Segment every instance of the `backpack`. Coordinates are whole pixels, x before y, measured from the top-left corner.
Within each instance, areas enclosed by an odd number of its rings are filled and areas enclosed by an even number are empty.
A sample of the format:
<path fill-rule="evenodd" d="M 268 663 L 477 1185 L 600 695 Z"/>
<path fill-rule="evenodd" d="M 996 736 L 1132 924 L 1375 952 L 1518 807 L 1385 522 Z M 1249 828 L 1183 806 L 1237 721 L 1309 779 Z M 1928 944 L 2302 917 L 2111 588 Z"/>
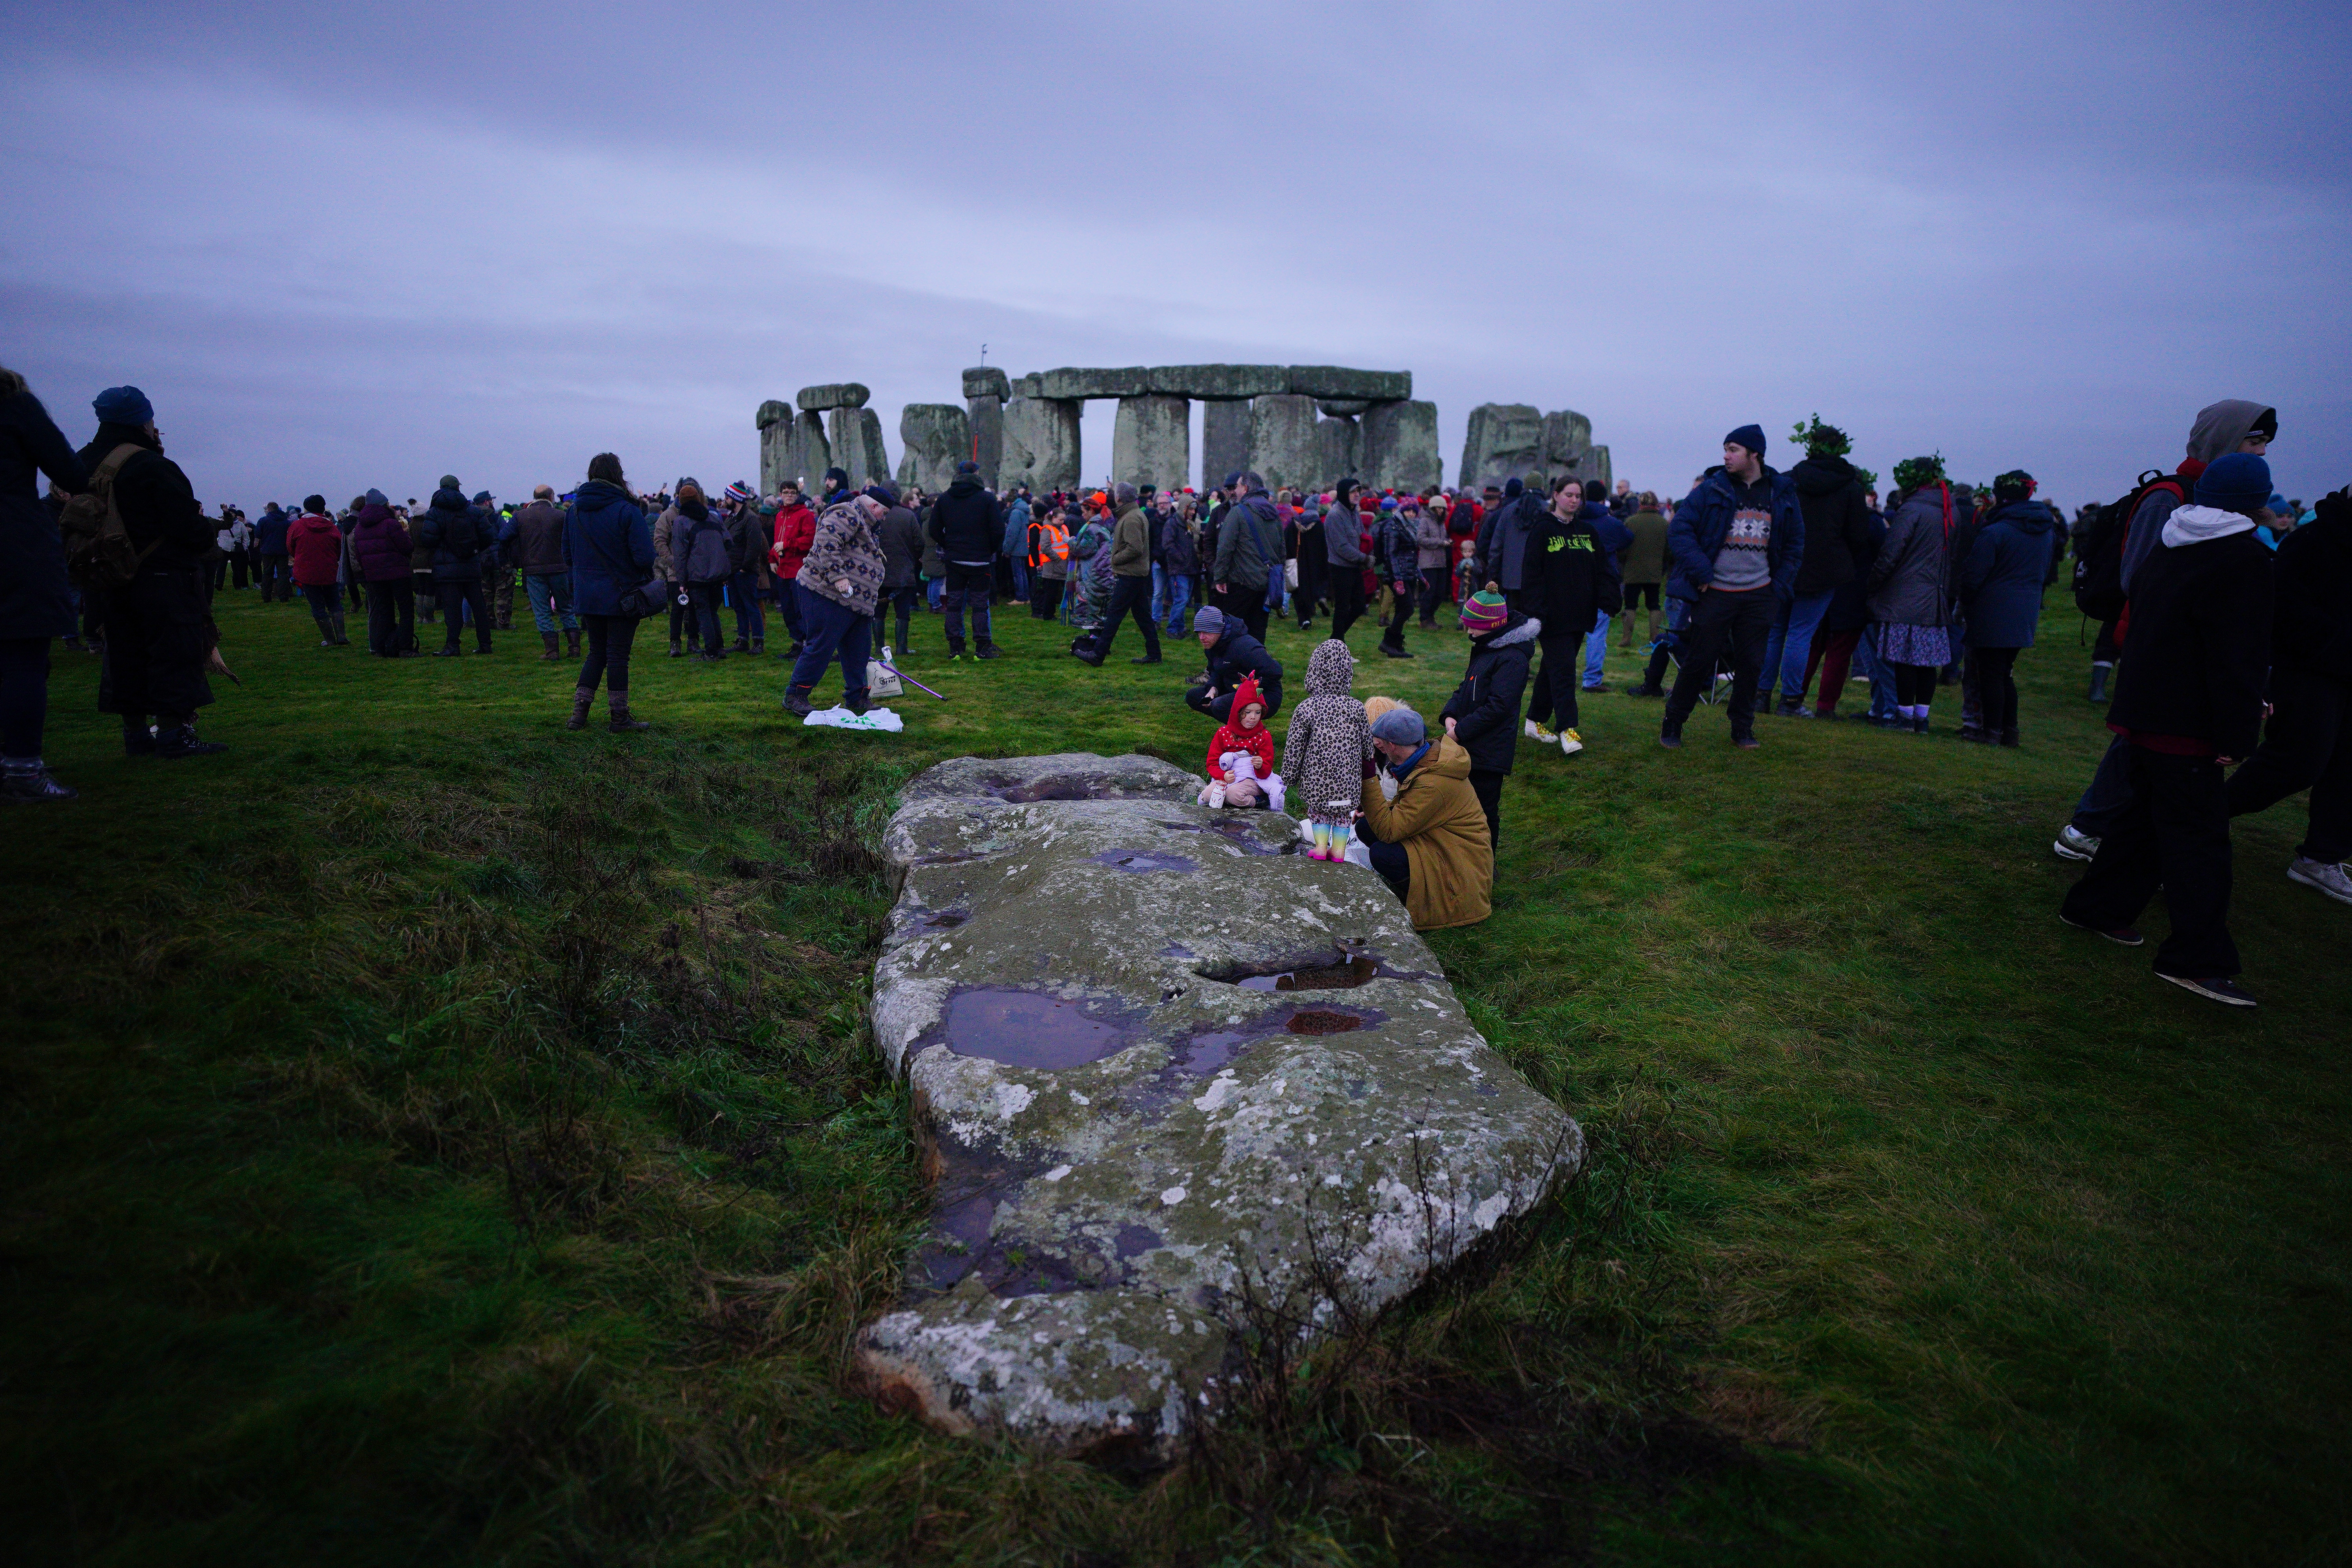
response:
<path fill-rule="evenodd" d="M 472 561 L 479 550 L 479 539 L 473 510 L 469 508 L 451 519 L 440 531 L 440 548 L 446 552 L 452 562 L 464 563 Z"/>
<path fill-rule="evenodd" d="M 690 525 L 688 549 L 682 565 L 683 581 L 698 584 L 722 583 L 731 575 L 732 566 L 724 528 L 714 516 Z"/>
<path fill-rule="evenodd" d="M 161 544 L 161 539 L 142 550 L 132 544 L 111 490 L 120 469 L 144 447 L 126 442 L 112 449 L 92 472 L 89 490 L 67 500 L 58 522 L 68 568 L 74 581 L 84 589 L 118 587 L 131 581 L 144 560 Z"/>
<path fill-rule="evenodd" d="M 2132 519 L 2145 500 L 2155 490 L 2168 489 L 2183 504 L 2189 499 L 2189 481 L 2181 476 L 2150 469 L 2140 476 L 2133 491 L 2119 500 L 2098 507 L 2089 528 L 2077 542 L 2071 588 L 2079 611 L 2087 617 L 2105 624 L 2121 616 L 2127 600 L 2121 579 L 2123 555 Z"/>

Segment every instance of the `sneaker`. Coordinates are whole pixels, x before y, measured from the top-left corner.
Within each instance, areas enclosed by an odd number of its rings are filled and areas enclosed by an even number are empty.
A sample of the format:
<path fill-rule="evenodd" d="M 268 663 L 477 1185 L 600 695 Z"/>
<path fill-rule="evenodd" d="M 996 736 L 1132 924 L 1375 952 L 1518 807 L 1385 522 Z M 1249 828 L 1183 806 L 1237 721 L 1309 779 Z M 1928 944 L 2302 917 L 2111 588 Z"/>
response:
<path fill-rule="evenodd" d="M 1638 698 L 1664 698 L 1666 694 L 1664 687 L 1645 682 L 1641 682 L 1625 686 L 1622 689 L 1626 696 Z"/>
<path fill-rule="evenodd" d="M 2086 862 L 2095 858 L 2101 840 L 2097 837 L 2084 834 L 2071 823 L 2064 826 L 2052 846 L 2054 853 L 2063 858 Z"/>
<path fill-rule="evenodd" d="M 1747 750 L 1759 749 L 1761 742 L 1751 733 L 1733 736 L 1733 742 L 1737 748 Z"/>
<path fill-rule="evenodd" d="M 1163 663 L 1161 656 L 1149 655 L 1131 658 L 1129 662 L 1136 666 L 1154 666 Z"/>
<path fill-rule="evenodd" d="M 1669 726 L 1662 729 L 1659 737 L 1659 745 L 1668 749 L 1678 749 L 1683 745 L 1679 727 Z"/>
<path fill-rule="evenodd" d="M 156 739 L 155 757 L 164 760 L 175 760 L 219 753 L 228 749 L 225 742 L 201 741 L 192 724 L 171 731 L 159 731 Z"/>
<path fill-rule="evenodd" d="M 0 778 L 0 797 L 17 802 L 59 801 L 76 799 L 78 791 L 57 781 L 47 767 L 25 772 L 10 771 Z"/>
<path fill-rule="evenodd" d="M 1544 744 L 1553 744 L 1558 739 L 1557 734 L 1537 721 L 1530 719 L 1524 722 L 1524 732 L 1528 737 Z"/>
<path fill-rule="evenodd" d="M 992 643 L 979 645 L 972 657 L 977 660 L 993 660 L 1003 657 L 1003 649 Z"/>
<path fill-rule="evenodd" d="M 2258 1005 L 2256 1000 L 2228 977 L 2193 978 L 2158 973 L 2158 977 L 2206 998 L 2231 1007 L 2252 1008 Z"/>
<path fill-rule="evenodd" d="M 2352 875 L 2348 875 L 2344 865 L 2324 862 L 2299 856 L 2291 863 L 2286 874 L 2290 879 L 2313 888 L 2339 901 L 2352 904 Z"/>
<path fill-rule="evenodd" d="M 2109 929 L 2098 928 L 2072 919 L 2062 912 L 2062 922 L 2074 929 L 2093 931 L 2117 944 L 2128 947 L 2137 947 L 2144 944 L 2145 938 L 2137 929 L 2126 925 Z"/>
<path fill-rule="evenodd" d="M 1566 755 L 1572 755 L 1581 751 L 1584 745 L 1578 731 L 1572 728 L 1560 732 L 1558 738 L 1561 752 Z"/>

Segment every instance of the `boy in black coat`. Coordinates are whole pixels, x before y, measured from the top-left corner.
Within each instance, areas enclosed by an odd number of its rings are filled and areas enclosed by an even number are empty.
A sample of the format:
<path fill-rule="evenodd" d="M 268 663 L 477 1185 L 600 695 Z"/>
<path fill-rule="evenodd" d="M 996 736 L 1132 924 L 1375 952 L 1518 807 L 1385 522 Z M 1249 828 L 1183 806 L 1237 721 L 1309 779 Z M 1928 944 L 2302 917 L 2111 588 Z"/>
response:
<path fill-rule="evenodd" d="M 1494 844 L 1499 847 L 1499 802 L 1503 781 L 1513 763 L 1520 718 L 1520 707 L 1542 622 L 1509 608 L 1500 593 L 1491 589 L 1471 595 L 1461 614 L 1461 625 L 1473 642 L 1465 678 L 1440 711 L 1444 729 L 1469 755 L 1468 780 L 1486 815 Z"/>
<path fill-rule="evenodd" d="M 2253 752 L 2260 723 L 2273 607 L 2271 553 L 2254 534 L 2252 518 L 2271 492 L 2268 464 L 2252 454 L 2233 454 L 2212 462 L 2196 482 L 2195 504 L 2177 509 L 2163 525 L 2162 542 L 2138 567 L 2132 587 L 2130 647 L 2108 722 L 2129 744 L 2131 802 L 2104 838 L 2086 875 L 2070 890 L 2061 911 L 2065 921 L 2135 947 L 2143 940 L 2131 924 L 2161 885 L 2173 927 L 2154 958 L 2158 976 L 2227 1005 L 2252 1007 L 2255 1001 L 2233 983 L 2242 965 L 2226 923 L 2231 878 L 2226 767 Z"/>

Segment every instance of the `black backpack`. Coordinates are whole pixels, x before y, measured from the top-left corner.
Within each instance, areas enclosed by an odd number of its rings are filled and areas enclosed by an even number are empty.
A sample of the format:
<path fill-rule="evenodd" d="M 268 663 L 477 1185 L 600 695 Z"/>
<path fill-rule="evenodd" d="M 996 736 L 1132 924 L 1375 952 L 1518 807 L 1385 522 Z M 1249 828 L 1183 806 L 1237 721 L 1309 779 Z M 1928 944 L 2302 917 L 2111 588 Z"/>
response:
<path fill-rule="evenodd" d="M 2181 476 L 2150 469 L 2140 476 L 2133 491 L 2118 500 L 2097 507 L 2091 526 L 2077 543 L 2072 580 L 2073 595 L 2081 614 L 2102 624 L 2119 618 L 2127 602 L 2121 577 L 2123 556 L 2132 519 L 2151 491 L 2168 489 L 2181 502 L 2188 500 L 2189 481 Z"/>

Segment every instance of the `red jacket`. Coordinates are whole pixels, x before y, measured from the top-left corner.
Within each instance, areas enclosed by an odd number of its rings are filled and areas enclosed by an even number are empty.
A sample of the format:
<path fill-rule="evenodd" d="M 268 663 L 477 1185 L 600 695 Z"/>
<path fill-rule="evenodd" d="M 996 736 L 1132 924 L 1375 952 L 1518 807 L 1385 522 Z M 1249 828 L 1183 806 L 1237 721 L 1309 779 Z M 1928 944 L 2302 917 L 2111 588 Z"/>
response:
<path fill-rule="evenodd" d="M 778 510 L 774 526 L 774 542 L 771 552 L 773 574 L 783 579 L 796 579 L 806 554 L 814 542 L 816 513 L 803 500 Z"/>
<path fill-rule="evenodd" d="M 287 535 L 292 581 L 300 587 L 334 584 L 343 546 L 343 536 L 333 520 L 320 514 L 305 512 L 290 524 Z"/>

